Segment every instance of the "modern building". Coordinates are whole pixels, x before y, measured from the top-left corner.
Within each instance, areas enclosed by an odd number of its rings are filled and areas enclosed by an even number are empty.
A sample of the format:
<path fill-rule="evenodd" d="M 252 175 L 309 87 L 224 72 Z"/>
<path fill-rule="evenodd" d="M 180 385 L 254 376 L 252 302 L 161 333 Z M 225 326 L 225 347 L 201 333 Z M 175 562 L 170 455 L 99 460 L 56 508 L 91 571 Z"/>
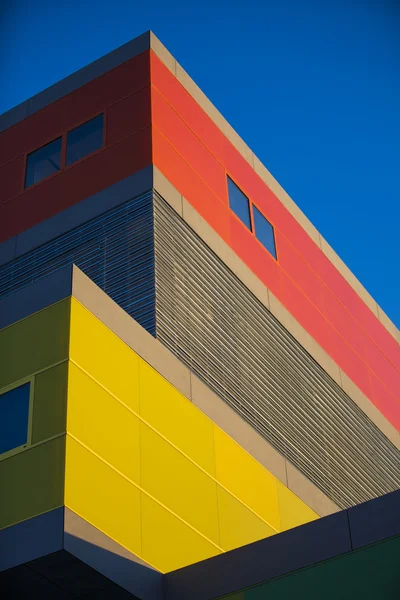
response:
<path fill-rule="evenodd" d="M 0 116 L 0 584 L 1 598 L 54 598 L 178 600 L 285 598 L 397 598 L 399 593 L 400 519 L 400 333 L 299 209 L 159 41 L 150 31 Z"/>

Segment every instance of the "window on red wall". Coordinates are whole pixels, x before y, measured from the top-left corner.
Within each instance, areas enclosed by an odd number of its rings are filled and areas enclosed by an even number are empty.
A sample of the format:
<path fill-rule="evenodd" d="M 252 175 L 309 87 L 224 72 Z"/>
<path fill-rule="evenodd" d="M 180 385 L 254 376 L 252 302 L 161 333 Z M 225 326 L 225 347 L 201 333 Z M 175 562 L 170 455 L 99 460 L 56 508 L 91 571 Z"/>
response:
<path fill-rule="evenodd" d="M 276 254 L 276 250 L 273 226 L 270 223 L 258 209 L 253 205 L 253 212 L 255 235 L 256 237 L 270 253 L 275 259 L 277 258 Z"/>
<path fill-rule="evenodd" d="M 62 137 L 60 137 L 33 152 L 28 155 L 27 160 L 25 182 L 25 187 L 28 187 L 55 173 L 61 169 L 61 159 Z"/>
<path fill-rule="evenodd" d="M 98 116 L 68 132 L 67 138 L 66 161 L 66 166 L 67 166 L 81 159 L 102 147 L 103 143 L 103 114 Z"/>
<path fill-rule="evenodd" d="M 227 176 L 229 204 L 231 209 L 239 218 L 244 224 L 247 228 L 251 230 L 250 205 L 247 197 L 233 181 Z"/>

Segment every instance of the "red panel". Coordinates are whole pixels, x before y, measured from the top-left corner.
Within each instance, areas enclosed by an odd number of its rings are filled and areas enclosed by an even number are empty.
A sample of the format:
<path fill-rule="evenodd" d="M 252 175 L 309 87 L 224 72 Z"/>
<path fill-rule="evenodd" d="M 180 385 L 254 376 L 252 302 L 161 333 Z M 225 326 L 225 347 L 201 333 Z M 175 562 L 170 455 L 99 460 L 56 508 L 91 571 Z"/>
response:
<path fill-rule="evenodd" d="M 21 156 L 13 161 L 4 165 L 0 169 L 0 206 L 18 194 L 22 192 L 25 169 L 25 157 Z"/>
<path fill-rule="evenodd" d="M 390 362 L 400 367 L 400 350 L 396 342 L 290 213 L 271 191 L 242 156 L 225 137 L 183 87 L 161 62 L 151 52 L 151 82 L 192 131 L 217 158 L 242 189 L 260 209 L 275 227 L 278 242 L 277 246 L 279 263 L 292 279 L 287 278 L 276 266 L 272 268 L 270 256 L 235 217 L 231 216 L 231 233 L 233 249 L 277 296 L 296 318 L 364 392 L 372 399 L 371 379 L 374 371 L 387 387 L 397 394 L 400 387 L 399 373 Z M 163 122 L 172 123 L 166 111 L 154 111 L 158 126 L 173 145 L 178 146 L 174 138 L 176 127 L 163 126 Z M 178 150 L 188 161 L 193 168 L 198 171 L 196 145 L 189 149 L 190 137 L 186 134 L 186 145 Z M 182 192 L 179 169 L 176 169 L 174 185 L 202 210 L 201 197 L 194 193 L 189 197 L 187 192 Z"/>
<path fill-rule="evenodd" d="M 150 90 L 149 86 L 137 92 L 112 105 L 107 111 L 107 139 L 106 144 L 109 146 L 145 127 L 150 125 L 151 121 Z"/>
<path fill-rule="evenodd" d="M 0 242 L 21 232 L 109 186 L 151 164 L 151 129 L 149 127 L 70 167 L 39 185 L 29 189 L 0 208 Z"/>
<path fill-rule="evenodd" d="M 153 52 L 150 53 L 151 75 L 151 82 L 172 107 L 219 161 L 223 163 L 223 150 L 225 141 L 225 137 L 220 130 L 194 100 L 192 97 Z"/>
<path fill-rule="evenodd" d="M 145 52 L 94 80 L 13 126 L 0 134 L 0 165 L 24 153 L 29 153 L 62 134 L 65 131 L 90 118 L 112 104 L 142 88 L 149 85 L 149 52 Z"/>
<path fill-rule="evenodd" d="M 152 92 L 152 116 L 153 124 L 158 130 L 169 142 L 181 156 L 198 174 L 203 180 L 223 202 L 228 203 L 225 170 L 199 139 L 187 126 L 183 121 L 158 92 L 153 87 Z"/>
<path fill-rule="evenodd" d="M 252 234 L 238 218 L 230 211 L 231 247 L 239 257 L 268 288 L 278 297 L 281 287 L 281 280 L 284 275 L 276 262 L 270 254 L 266 252 L 261 244 L 255 240 Z"/>
<path fill-rule="evenodd" d="M 181 193 L 199 213 L 215 230 L 228 244 L 230 240 L 230 234 L 229 221 L 231 212 L 227 206 L 223 204 L 212 191 L 197 174 L 182 158 L 178 153 L 160 133 L 157 129 L 153 127 L 153 163 L 164 175 Z"/>

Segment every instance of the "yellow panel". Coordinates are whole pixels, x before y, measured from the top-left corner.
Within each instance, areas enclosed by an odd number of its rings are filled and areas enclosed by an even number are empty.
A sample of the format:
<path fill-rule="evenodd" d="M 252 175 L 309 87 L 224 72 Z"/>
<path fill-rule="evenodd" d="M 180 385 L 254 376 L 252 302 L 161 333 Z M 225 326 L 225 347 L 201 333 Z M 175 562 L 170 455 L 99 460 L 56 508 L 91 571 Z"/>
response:
<path fill-rule="evenodd" d="M 66 402 L 67 394 L 68 362 L 66 361 L 59 365 L 42 372 L 35 377 L 33 407 L 32 445 L 39 442 L 66 431 Z"/>
<path fill-rule="evenodd" d="M 141 487 L 156 499 L 215 543 L 219 543 L 216 490 L 216 483 L 207 474 L 202 471 L 145 424 L 141 423 L 140 431 L 141 447 Z"/>
<path fill-rule="evenodd" d="M 46 368 L 68 357 L 70 300 L 68 298 L 28 317 L 0 331 L 0 388 L 25 378 L 38 371 Z"/>
<path fill-rule="evenodd" d="M 134 553 L 141 555 L 140 500 L 140 492 L 136 487 L 67 435 L 65 494 L 65 505 L 107 535 Z"/>
<path fill-rule="evenodd" d="M 278 493 L 281 521 L 281 530 L 284 531 L 311 521 L 318 519 L 320 517 L 292 492 L 285 486 L 282 483 L 278 482 Z"/>
<path fill-rule="evenodd" d="M 165 573 L 216 555 L 221 553 L 218 549 L 165 509 L 146 495 L 142 493 L 142 558 L 161 571 Z"/>
<path fill-rule="evenodd" d="M 70 363 L 68 387 L 68 408 L 67 431 L 78 439 L 111 465 L 136 483 L 140 483 L 140 474 L 139 419 L 123 405 L 74 364 Z"/>
<path fill-rule="evenodd" d="M 65 435 L 48 442 L 29 449 L 0 462 L 0 529 L 41 514 L 63 505 L 65 442 Z"/>
<path fill-rule="evenodd" d="M 220 525 L 221 547 L 226 551 L 239 547 L 270 536 L 277 533 L 263 521 L 248 509 L 224 489 L 218 486 L 219 520 Z"/>
<path fill-rule="evenodd" d="M 253 510 L 272 527 L 278 531 L 280 527 L 278 504 L 277 479 L 271 474 L 219 428 L 214 428 L 216 461 L 216 476 L 218 481 Z"/>
<path fill-rule="evenodd" d="M 139 370 L 140 378 L 140 413 L 142 417 L 146 421 L 210 474 L 215 476 L 215 466 L 213 432 L 213 423 L 202 412 L 181 394 L 155 370 L 144 361 L 140 360 Z"/>
<path fill-rule="evenodd" d="M 72 298 L 71 313 L 71 327 L 70 358 L 134 411 L 138 412 L 139 356 L 133 351 L 91 313 L 79 303 L 76 299 Z"/>

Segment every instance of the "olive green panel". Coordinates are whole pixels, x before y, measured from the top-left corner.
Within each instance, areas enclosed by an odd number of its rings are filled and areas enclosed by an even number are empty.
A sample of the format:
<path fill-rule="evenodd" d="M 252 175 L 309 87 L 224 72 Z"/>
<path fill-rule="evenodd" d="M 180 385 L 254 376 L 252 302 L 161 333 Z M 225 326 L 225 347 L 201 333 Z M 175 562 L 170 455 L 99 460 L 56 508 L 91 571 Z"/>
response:
<path fill-rule="evenodd" d="M 0 529 L 38 515 L 63 505 L 64 491 L 65 449 L 65 435 L 31 448 L 0 462 Z"/>
<path fill-rule="evenodd" d="M 68 361 L 39 373 L 35 378 L 34 391 L 32 432 L 32 445 L 45 440 L 58 434 L 66 432 L 66 415 L 68 372 Z"/>
<path fill-rule="evenodd" d="M 307 600 L 353 600 L 357 598 L 364 600 L 397 600 L 400 596 L 400 573 L 399 569 L 400 547 L 400 535 L 387 540 L 295 572 L 283 577 L 271 581 L 224 597 L 225 600 L 279 600 L 288 598 L 307 598 Z"/>
<path fill-rule="evenodd" d="M 69 337 L 70 298 L 67 298 L 12 325 L 0 331 L 0 388 L 19 381 L 68 357 Z"/>

